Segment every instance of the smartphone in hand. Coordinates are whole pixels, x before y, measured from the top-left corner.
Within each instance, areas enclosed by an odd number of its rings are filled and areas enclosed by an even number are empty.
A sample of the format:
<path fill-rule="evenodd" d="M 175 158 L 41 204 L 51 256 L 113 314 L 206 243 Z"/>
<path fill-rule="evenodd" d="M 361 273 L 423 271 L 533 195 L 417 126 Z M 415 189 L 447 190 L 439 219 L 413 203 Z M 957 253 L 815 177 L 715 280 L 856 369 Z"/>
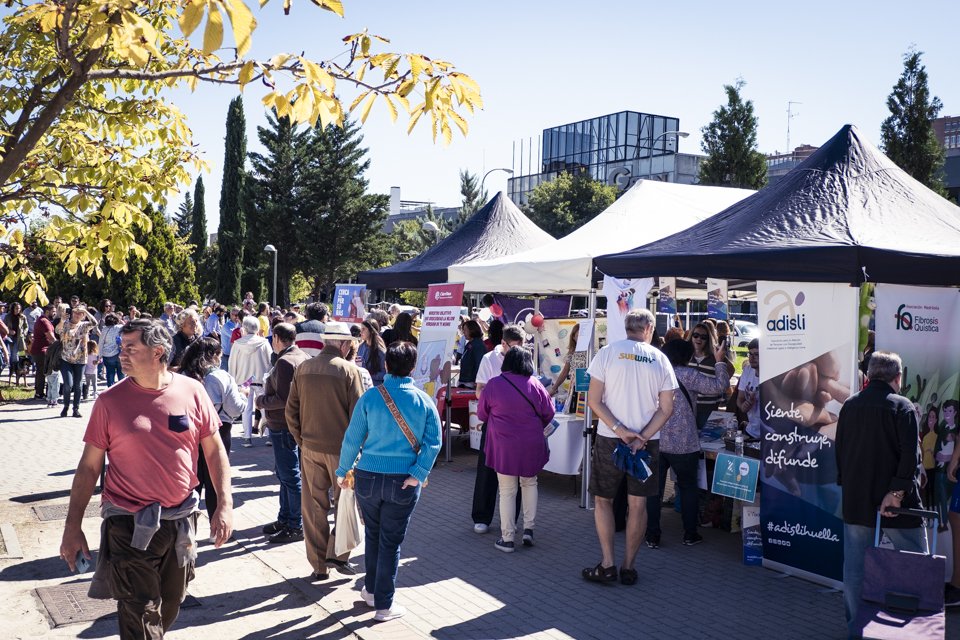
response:
<path fill-rule="evenodd" d="M 85 573 L 89 571 L 90 567 L 90 562 L 84 555 L 82 550 L 79 550 L 76 555 L 75 562 L 77 573 Z"/>

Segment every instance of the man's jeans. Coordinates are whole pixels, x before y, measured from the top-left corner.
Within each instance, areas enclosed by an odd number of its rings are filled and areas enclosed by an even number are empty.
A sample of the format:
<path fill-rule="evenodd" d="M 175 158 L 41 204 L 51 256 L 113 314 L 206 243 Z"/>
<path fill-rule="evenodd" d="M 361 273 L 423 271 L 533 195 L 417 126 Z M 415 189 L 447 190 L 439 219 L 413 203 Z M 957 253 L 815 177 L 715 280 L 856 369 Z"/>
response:
<path fill-rule="evenodd" d="M 854 632 L 853 626 L 861 596 L 864 573 L 864 561 L 866 549 L 874 544 L 876 528 L 844 523 L 844 555 L 843 574 L 845 613 L 849 631 L 853 636 Z M 887 535 L 897 550 L 928 553 L 927 541 L 923 528 L 887 528 L 882 531 Z"/>
<path fill-rule="evenodd" d="M 268 429 L 275 460 L 275 472 L 280 484 L 279 498 L 280 506 L 277 520 L 283 525 L 293 529 L 301 529 L 303 525 L 301 509 L 301 481 L 299 455 L 299 449 L 293 436 L 287 431 L 276 431 Z"/>
<path fill-rule="evenodd" d="M 420 495 L 420 485 L 403 489 L 402 485 L 408 476 L 404 474 L 389 474 L 373 473 L 357 469 L 355 473 L 355 487 L 357 500 L 365 525 L 365 563 L 366 567 L 365 586 L 367 592 L 373 594 L 375 606 L 378 610 L 391 608 L 395 591 L 395 585 L 400 555 L 400 546 L 405 536 L 410 519 Z"/>
<path fill-rule="evenodd" d="M 110 387 L 118 381 L 122 380 L 124 376 L 121 369 L 119 361 L 119 355 L 114 356 L 104 356 L 102 359 L 106 372 L 107 386 Z"/>

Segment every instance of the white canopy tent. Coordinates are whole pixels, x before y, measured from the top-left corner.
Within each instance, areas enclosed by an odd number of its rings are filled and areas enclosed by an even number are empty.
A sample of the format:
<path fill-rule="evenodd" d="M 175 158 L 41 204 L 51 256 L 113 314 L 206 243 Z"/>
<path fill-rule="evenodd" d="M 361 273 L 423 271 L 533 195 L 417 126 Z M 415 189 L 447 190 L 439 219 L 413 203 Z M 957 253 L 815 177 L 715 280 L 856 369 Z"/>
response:
<path fill-rule="evenodd" d="M 593 286 L 593 257 L 626 250 L 664 238 L 693 225 L 753 194 L 752 190 L 677 184 L 641 179 L 608 208 L 582 227 L 562 238 L 528 251 L 496 259 L 467 262 L 448 267 L 448 282 L 465 282 L 465 291 L 522 294 L 587 294 Z"/>

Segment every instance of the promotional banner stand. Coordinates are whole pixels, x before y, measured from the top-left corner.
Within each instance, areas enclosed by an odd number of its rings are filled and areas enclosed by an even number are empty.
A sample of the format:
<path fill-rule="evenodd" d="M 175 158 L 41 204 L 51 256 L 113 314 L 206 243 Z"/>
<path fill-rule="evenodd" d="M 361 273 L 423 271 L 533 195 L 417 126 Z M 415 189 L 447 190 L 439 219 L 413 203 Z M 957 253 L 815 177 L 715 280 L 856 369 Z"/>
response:
<path fill-rule="evenodd" d="M 588 490 L 591 467 L 591 435 L 593 431 L 592 424 L 592 411 L 587 401 L 584 412 L 583 443 L 583 459 L 582 466 L 581 499 L 580 504 L 581 508 L 589 509 L 593 508 L 593 502 Z M 596 320 L 597 293 L 595 288 L 591 288 L 589 292 L 589 319 L 593 324 Z M 595 341 L 591 339 L 588 344 L 587 357 L 588 365 L 594 355 L 594 345 Z"/>

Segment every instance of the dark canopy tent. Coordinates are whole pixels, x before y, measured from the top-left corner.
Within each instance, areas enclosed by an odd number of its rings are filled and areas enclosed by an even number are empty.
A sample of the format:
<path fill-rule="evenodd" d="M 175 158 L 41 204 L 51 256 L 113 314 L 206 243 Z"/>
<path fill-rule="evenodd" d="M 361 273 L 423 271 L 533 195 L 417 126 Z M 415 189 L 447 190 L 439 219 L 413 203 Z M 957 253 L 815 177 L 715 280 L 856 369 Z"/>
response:
<path fill-rule="evenodd" d="M 503 192 L 499 193 L 457 230 L 426 252 L 409 260 L 379 269 L 362 272 L 357 276 L 357 281 L 365 284 L 372 289 L 426 289 L 429 284 L 447 282 L 448 276 L 447 270 L 450 265 L 476 260 L 487 259 L 510 255 L 552 242 L 554 238 L 535 225 Z"/>
<path fill-rule="evenodd" d="M 594 263 L 601 272 L 620 278 L 666 275 L 788 281 L 861 283 L 865 280 L 897 284 L 960 285 L 960 209 L 913 179 L 865 139 L 853 125 L 846 125 L 829 141 L 794 170 L 777 182 L 706 220 L 667 238 L 624 252 L 596 257 Z"/>

